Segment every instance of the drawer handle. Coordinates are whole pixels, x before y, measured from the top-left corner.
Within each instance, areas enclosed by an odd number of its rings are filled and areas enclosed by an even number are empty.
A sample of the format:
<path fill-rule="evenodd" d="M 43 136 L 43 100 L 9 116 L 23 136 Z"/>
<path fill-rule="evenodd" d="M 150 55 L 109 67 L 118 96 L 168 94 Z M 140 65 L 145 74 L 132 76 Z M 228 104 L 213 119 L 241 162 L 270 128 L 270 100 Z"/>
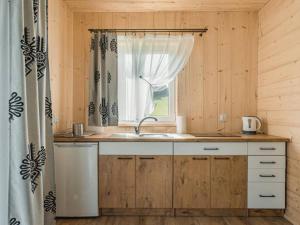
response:
<path fill-rule="evenodd" d="M 258 149 L 263 150 L 276 150 L 276 148 L 272 147 L 261 147 Z"/>
<path fill-rule="evenodd" d="M 133 159 L 133 157 L 118 157 L 118 160 L 129 160 Z"/>
<path fill-rule="evenodd" d="M 231 158 L 227 157 L 214 157 L 215 160 L 229 160 Z"/>
<path fill-rule="evenodd" d="M 276 164 L 276 162 L 274 161 L 260 161 L 260 164 Z"/>
<path fill-rule="evenodd" d="M 156 158 L 153 157 L 138 157 L 142 160 L 152 160 Z"/>
<path fill-rule="evenodd" d="M 273 175 L 264 175 L 260 174 L 259 176 L 265 178 L 271 178 L 272 177 L 273 178 L 277 176 Z"/>
<path fill-rule="evenodd" d="M 204 150 L 208 151 L 212 151 L 219 150 L 219 148 L 210 148 L 204 147 Z"/>
<path fill-rule="evenodd" d="M 209 158 L 205 157 L 194 157 L 191 159 L 196 160 L 207 160 Z"/>
<path fill-rule="evenodd" d="M 260 193 L 259 197 L 264 198 L 275 198 L 277 196 L 273 195 L 261 195 Z"/>

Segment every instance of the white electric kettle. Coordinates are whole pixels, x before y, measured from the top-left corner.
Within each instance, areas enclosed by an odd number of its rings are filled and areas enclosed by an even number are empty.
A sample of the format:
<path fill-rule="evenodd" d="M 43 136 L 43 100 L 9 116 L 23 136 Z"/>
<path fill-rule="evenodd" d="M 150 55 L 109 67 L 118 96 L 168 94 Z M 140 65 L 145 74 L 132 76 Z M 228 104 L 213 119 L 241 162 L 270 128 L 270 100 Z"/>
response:
<path fill-rule="evenodd" d="M 243 128 L 242 133 L 247 134 L 256 134 L 259 129 L 261 128 L 262 124 L 262 123 L 261 119 L 256 116 L 243 116 L 242 118 L 243 124 Z"/>

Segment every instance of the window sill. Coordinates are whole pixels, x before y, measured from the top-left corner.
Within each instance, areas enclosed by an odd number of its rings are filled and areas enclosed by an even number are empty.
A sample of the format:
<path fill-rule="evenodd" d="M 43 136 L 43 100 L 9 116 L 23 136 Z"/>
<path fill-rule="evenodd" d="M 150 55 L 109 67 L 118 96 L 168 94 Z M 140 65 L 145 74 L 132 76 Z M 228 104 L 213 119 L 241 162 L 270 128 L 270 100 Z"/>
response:
<path fill-rule="evenodd" d="M 167 122 L 164 121 L 160 122 L 143 122 L 142 127 L 176 127 L 176 122 Z M 138 125 L 138 123 L 130 122 L 119 122 L 118 127 L 133 127 Z"/>

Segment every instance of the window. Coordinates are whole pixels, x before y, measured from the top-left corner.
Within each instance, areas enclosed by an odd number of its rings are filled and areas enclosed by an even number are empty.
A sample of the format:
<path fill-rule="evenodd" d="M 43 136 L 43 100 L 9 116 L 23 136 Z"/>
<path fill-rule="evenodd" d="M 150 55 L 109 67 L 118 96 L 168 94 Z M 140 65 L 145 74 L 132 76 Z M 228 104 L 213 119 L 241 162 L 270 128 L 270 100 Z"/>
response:
<path fill-rule="evenodd" d="M 192 51 L 194 42 L 194 38 L 192 34 L 180 35 L 167 35 L 147 34 L 143 35 L 135 34 L 129 35 L 118 35 L 118 92 L 119 114 L 119 121 L 128 122 L 136 122 L 146 116 L 152 115 L 157 117 L 161 121 L 175 121 L 175 94 L 174 81 L 176 77 L 182 70 L 186 64 Z"/>
<path fill-rule="evenodd" d="M 118 37 L 118 85 L 119 117 L 119 122 L 137 122 L 145 116 L 155 116 L 160 121 L 168 122 L 175 121 L 175 83 L 174 81 L 158 89 L 153 88 L 153 99 L 147 92 L 151 93 L 151 86 L 146 79 L 141 78 L 136 72 L 137 71 L 135 58 L 132 46 L 125 41 L 122 37 Z M 160 63 L 164 67 L 168 67 L 168 55 L 158 48 L 153 55 L 153 53 L 146 54 L 147 52 L 143 53 L 143 68 L 139 70 L 143 73 L 151 70 L 151 65 Z"/>
<path fill-rule="evenodd" d="M 163 87 L 158 90 L 153 90 L 153 109 L 151 113 L 143 112 L 142 108 L 147 105 L 147 101 L 149 101 L 149 95 L 146 99 L 141 97 L 147 95 L 147 91 L 150 87 L 149 83 L 133 73 L 132 70 L 133 64 L 132 59 L 132 55 L 127 53 L 123 55 L 119 53 L 118 68 L 118 89 L 119 97 L 118 95 L 119 107 L 119 122 L 138 122 L 142 118 L 146 116 L 155 116 L 159 121 L 166 122 L 170 122 L 175 121 L 175 81 L 174 81 Z M 150 56 L 146 57 L 145 64 L 150 66 Z M 161 56 L 160 54 L 155 54 L 154 58 L 155 57 L 154 61 L 158 61 Z M 137 78 L 133 78 L 136 76 Z"/>

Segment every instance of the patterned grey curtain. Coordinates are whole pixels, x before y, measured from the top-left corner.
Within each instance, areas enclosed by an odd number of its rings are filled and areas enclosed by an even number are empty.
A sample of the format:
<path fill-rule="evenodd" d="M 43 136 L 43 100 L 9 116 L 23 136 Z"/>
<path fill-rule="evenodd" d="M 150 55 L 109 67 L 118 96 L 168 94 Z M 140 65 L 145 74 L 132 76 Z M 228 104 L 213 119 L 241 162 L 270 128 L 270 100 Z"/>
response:
<path fill-rule="evenodd" d="M 7 102 L 9 106 L 6 119 L 9 123 L 9 144 L 8 148 L 9 154 L 9 201 L 8 220 L 7 224 L 12 225 L 51 225 L 55 224 L 54 218 L 56 209 L 55 200 L 54 170 L 53 153 L 52 116 L 48 57 L 47 22 L 47 0 L 2 0 L 8 2 L 9 17 L 7 21 L 9 41 L 9 55 L 4 55 L 0 52 L 0 60 L 4 57 L 8 57 L 9 77 L 9 98 Z"/>
<path fill-rule="evenodd" d="M 114 33 L 108 33 L 94 32 L 91 40 L 90 57 L 90 62 L 91 64 L 89 82 L 89 100 L 88 119 L 89 125 L 96 126 L 118 126 L 118 88 L 117 71 L 118 65 L 117 42 L 117 35 Z"/>

